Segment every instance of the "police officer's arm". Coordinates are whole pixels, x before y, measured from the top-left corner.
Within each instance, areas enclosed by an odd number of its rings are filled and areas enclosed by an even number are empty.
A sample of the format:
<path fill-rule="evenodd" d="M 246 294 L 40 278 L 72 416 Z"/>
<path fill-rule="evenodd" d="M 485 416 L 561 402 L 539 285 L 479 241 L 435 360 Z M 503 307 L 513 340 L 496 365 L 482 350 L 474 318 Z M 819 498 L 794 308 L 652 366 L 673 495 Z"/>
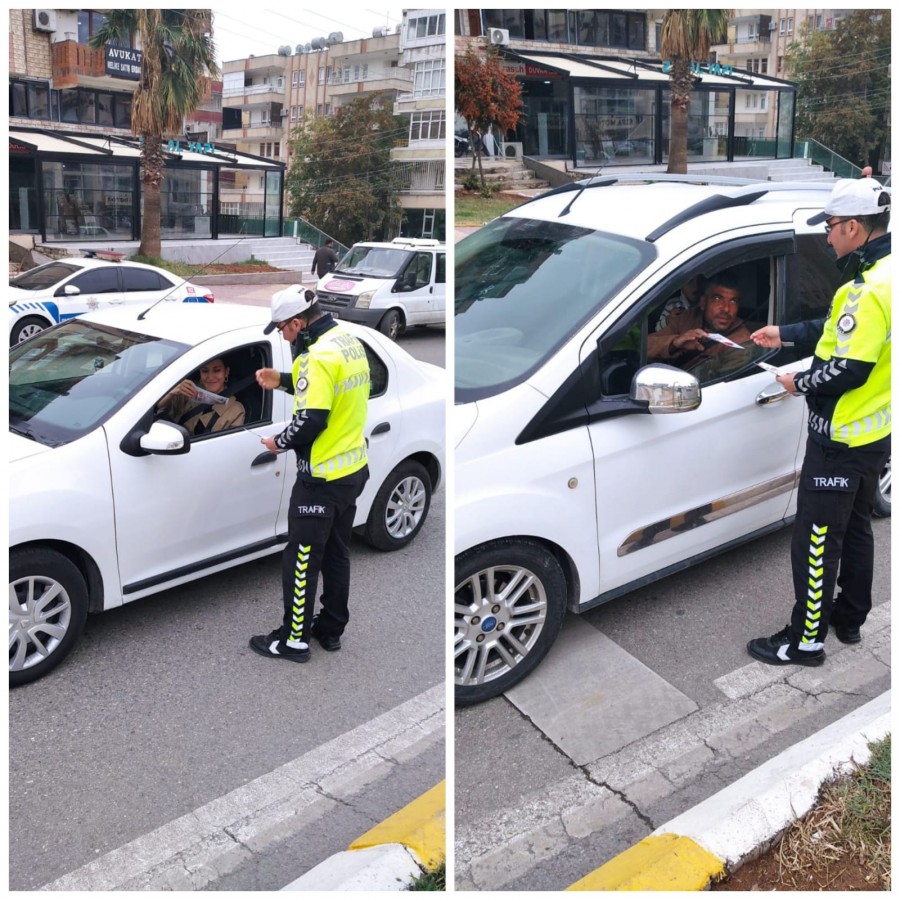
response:
<path fill-rule="evenodd" d="M 781 342 L 795 345 L 803 355 L 812 354 L 823 332 L 826 319 L 822 318 L 786 325 L 778 326 Z"/>

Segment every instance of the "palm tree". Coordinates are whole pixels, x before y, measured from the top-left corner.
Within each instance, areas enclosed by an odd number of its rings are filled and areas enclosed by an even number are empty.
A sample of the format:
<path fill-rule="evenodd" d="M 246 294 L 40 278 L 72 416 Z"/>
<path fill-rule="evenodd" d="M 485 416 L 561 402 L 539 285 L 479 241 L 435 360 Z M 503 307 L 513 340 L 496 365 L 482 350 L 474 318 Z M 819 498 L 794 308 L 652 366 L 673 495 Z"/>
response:
<path fill-rule="evenodd" d="M 662 22 L 660 48 L 662 57 L 671 62 L 670 86 L 671 96 L 671 110 L 668 173 L 687 174 L 687 152 L 688 114 L 693 86 L 692 62 L 706 62 L 711 45 L 725 39 L 729 10 L 699 9 L 667 10 Z"/>
<path fill-rule="evenodd" d="M 131 133 L 142 138 L 141 157 L 141 176 L 143 191 L 143 210 L 140 251 L 141 255 L 157 257 L 161 256 L 160 217 L 160 195 L 165 163 L 164 141 L 182 133 L 184 117 L 194 111 L 205 97 L 211 80 L 219 77 L 211 31 L 212 14 L 210 9 L 117 9 L 102 11 L 107 19 L 91 39 L 91 47 L 101 47 L 110 42 L 130 47 L 133 36 L 137 37 L 143 56 L 140 80 L 132 101 Z"/>

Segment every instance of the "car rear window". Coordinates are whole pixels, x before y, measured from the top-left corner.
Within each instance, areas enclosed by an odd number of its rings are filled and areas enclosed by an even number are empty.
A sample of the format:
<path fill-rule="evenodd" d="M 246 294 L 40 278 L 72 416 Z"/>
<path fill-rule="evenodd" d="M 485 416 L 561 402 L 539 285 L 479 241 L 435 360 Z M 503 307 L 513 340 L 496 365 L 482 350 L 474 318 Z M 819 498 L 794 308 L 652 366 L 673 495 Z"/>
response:
<path fill-rule="evenodd" d="M 147 270 L 124 267 L 122 273 L 124 280 L 124 290 L 128 292 L 149 291 L 156 291 L 173 288 L 173 284 L 162 277 L 159 273 L 152 270 Z"/>

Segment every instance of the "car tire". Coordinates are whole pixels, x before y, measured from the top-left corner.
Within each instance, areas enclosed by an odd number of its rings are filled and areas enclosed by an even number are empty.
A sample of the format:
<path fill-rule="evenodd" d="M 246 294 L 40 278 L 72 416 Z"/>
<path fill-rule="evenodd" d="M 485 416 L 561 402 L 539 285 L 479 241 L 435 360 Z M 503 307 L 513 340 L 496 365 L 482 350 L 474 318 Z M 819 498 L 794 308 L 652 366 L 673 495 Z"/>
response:
<path fill-rule="evenodd" d="M 889 457 L 879 477 L 875 493 L 873 513 L 876 517 L 891 517 L 891 459 Z"/>
<path fill-rule="evenodd" d="M 526 677 L 544 658 L 557 638 L 565 613 L 567 585 L 561 565 L 550 551 L 535 541 L 510 539 L 493 542 L 460 555 L 456 560 L 455 617 L 455 701 L 460 706 L 478 703 L 501 694 Z"/>
<path fill-rule="evenodd" d="M 406 460 L 393 469 L 381 486 L 373 502 L 365 528 L 364 539 L 374 548 L 384 551 L 398 550 L 410 543 L 421 529 L 427 517 L 430 507 L 432 492 L 431 478 L 424 466 L 414 460 Z"/>
<path fill-rule="evenodd" d="M 403 320 L 400 312 L 396 309 L 392 309 L 387 311 L 380 321 L 377 329 L 383 334 L 392 340 L 396 341 L 403 329 Z"/>
<path fill-rule="evenodd" d="M 84 627 L 88 610 L 88 593 L 85 580 L 78 568 L 68 558 L 53 550 L 28 549 L 11 552 L 9 575 L 10 597 L 10 686 L 18 686 L 40 679 L 62 661 L 76 643 Z"/>
<path fill-rule="evenodd" d="M 36 316 L 27 316 L 16 323 L 13 327 L 10 334 L 10 347 L 28 339 L 49 327 L 45 320 Z"/>

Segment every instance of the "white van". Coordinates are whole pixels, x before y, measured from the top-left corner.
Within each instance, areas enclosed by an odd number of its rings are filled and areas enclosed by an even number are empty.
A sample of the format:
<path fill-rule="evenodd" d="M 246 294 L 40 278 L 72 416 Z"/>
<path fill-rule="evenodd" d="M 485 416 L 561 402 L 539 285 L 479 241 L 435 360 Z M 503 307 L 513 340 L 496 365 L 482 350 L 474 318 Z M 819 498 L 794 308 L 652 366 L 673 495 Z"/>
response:
<path fill-rule="evenodd" d="M 336 317 L 373 327 L 394 340 L 408 326 L 445 324 L 446 246 L 437 240 L 397 238 L 390 242 L 362 242 L 355 244 L 340 261 L 336 269 L 319 280 L 316 290 L 322 307 Z"/>

